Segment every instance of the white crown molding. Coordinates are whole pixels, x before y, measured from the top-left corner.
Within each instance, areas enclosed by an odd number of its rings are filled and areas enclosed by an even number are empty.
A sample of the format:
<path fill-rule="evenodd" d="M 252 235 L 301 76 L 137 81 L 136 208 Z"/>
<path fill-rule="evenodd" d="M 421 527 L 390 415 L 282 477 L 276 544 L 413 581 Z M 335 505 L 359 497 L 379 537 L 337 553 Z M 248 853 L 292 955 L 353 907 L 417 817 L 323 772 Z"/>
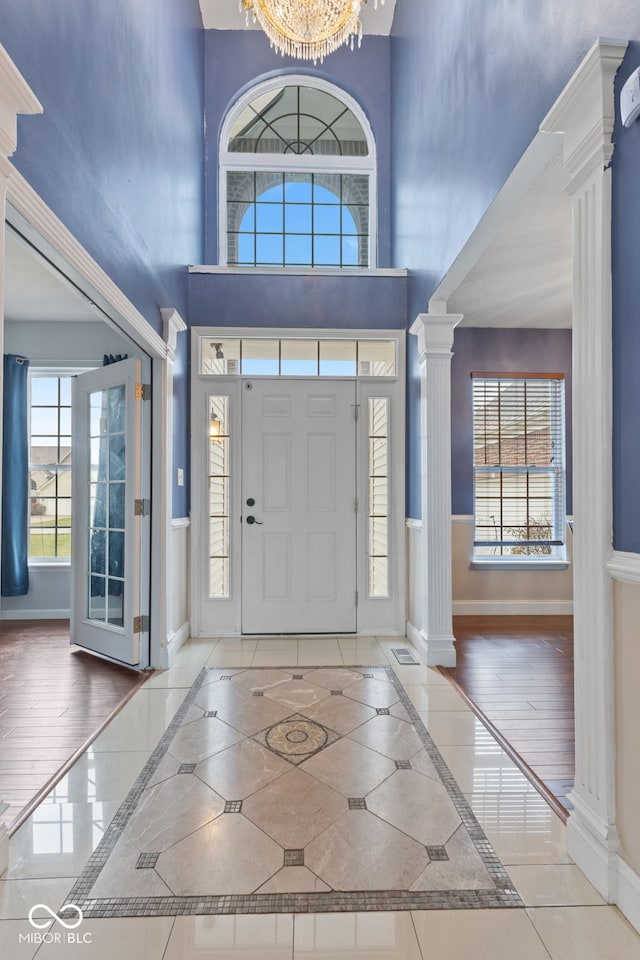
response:
<path fill-rule="evenodd" d="M 628 46 L 627 42 L 598 40 L 593 45 L 556 102 L 540 125 L 540 131 L 546 133 L 562 133 L 565 170 L 573 189 L 597 166 L 604 167 L 609 163 L 613 152 L 611 140 L 615 117 L 614 88 L 614 78 Z"/>
<path fill-rule="evenodd" d="M 163 358 L 167 357 L 167 346 L 162 338 L 145 318 L 40 197 L 27 181 L 17 170 L 13 169 L 7 185 L 7 201 L 43 241 L 49 244 L 78 277 L 85 292 L 88 284 L 93 290 L 96 303 L 115 319 L 125 332 L 153 356 Z M 7 218 L 11 223 L 11 210 L 7 214 Z"/>
<path fill-rule="evenodd" d="M 633 583 L 640 583 L 640 554 L 613 550 L 607 564 L 607 568 L 612 578 L 617 581 Z"/>
<path fill-rule="evenodd" d="M 187 330 L 187 325 L 178 311 L 174 308 L 160 308 L 160 312 L 163 324 L 163 338 L 167 346 L 167 350 L 169 359 L 175 360 L 175 353 L 178 333 Z"/>
<path fill-rule="evenodd" d="M 43 112 L 43 107 L 4 48 L 0 43 L 0 156 L 9 157 L 14 153 L 17 145 L 17 114 L 38 114 Z"/>

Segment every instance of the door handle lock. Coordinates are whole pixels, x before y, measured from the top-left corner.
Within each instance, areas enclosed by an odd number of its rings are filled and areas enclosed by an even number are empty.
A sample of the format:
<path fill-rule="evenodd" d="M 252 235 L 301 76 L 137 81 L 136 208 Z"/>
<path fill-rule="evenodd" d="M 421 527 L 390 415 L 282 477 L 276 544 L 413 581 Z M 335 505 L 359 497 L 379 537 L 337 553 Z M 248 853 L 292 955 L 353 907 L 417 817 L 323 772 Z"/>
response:
<path fill-rule="evenodd" d="M 260 521 L 257 521 L 253 515 L 249 515 L 246 520 L 246 523 L 250 525 L 256 524 L 261 525 L 264 523 Z"/>

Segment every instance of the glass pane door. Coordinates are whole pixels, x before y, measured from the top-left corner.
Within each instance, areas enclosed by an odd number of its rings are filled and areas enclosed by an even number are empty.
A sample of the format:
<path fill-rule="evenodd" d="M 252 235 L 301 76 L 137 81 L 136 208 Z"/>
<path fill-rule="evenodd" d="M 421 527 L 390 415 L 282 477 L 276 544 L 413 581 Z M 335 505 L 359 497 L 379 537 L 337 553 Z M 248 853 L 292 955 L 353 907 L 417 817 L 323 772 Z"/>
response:
<path fill-rule="evenodd" d="M 125 544 L 124 515 L 126 476 L 126 390 L 123 384 L 103 390 L 92 391 L 88 396 L 90 429 L 89 512 L 89 527 L 88 574 L 89 580 L 87 614 L 88 619 L 120 627 L 124 627 L 125 575 Z"/>
<path fill-rule="evenodd" d="M 141 436 L 143 402 L 135 388 L 141 381 L 141 362 L 136 359 L 128 359 L 77 377 L 74 384 L 73 563 L 72 641 L 110 658 L 134 665 L 139 663 L 141 634 L 148 634 L 148 627 L 141 616 L 149 608 L 141 609 L 141 543 L 148 538 L 150 517 L 135 508 L 141 501 L 142 473 Z"/>

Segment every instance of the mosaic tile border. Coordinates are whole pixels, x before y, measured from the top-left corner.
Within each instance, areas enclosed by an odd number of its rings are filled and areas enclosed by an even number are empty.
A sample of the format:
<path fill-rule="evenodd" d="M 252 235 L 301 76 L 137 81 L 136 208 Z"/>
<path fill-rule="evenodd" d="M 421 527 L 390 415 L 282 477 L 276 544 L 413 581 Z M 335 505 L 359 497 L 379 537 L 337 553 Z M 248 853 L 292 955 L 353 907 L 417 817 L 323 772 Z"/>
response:
<path fill-rule="evenodd" d="M 113 819 L 66 900 L 80 906 L 86 918 L 156 917 L 161 916 L 392 911 L 454 909 L 523 908 L 524 904 L 418 714 L 391 665 L 342 665 L 342 669 L 351 669 L 371 679 L 382 672 L 394 687 L 476 849 L 495 885 L 494 889 L 462 890 L 404 891 L 400 890 L 314 893 L 260 894 L 218 896 L 189 896 L 137 898 L 127 897 L 91 899 L 90 892 L 175 735 L 210 670 L 222 671 L 230 668 L 203 667 L 179 708 Z M 219 678 L 224 681 L 250 668 L 234 668 Z M 305 672 L 320 669 L 327 669 L 327 665 L 304 667 Z M 252 667 L 267 670 L 273 667 Z"/>

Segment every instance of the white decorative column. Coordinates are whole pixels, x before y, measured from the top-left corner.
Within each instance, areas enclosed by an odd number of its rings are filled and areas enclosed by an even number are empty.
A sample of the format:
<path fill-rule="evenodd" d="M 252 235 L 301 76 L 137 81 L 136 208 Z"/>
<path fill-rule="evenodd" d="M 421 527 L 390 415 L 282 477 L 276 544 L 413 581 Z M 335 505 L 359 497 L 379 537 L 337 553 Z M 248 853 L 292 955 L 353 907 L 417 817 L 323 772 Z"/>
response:
<path fill-rule="evenodd" d="M 8 181 L 14 169 L 9 160 L 17 146 L 17 114 L 33 114 L 42 112 L 42 107 L 4 48 L 0 44 L 0 360 L 3 356 L 5 283 L 4 278 L 5 254 L 5 218 L 7 187 Z M 8 832 L 4 825 L 0 823 L 0 876 L 4 873 L 8 864 Z M 3 365 L 0 363 L 0 504 L 2 485 L 2 423 Z M 6 808 L 0 796 L 0 813 Z"/>
<path fill-rule="evenodd" d="M 461 315 L 443 315 L 419 314 L 409 331 L 417 336 L 421 371 L 421 400 L 422 422 L 421 432 L 422 546 L 422 574 L 423 598 L 420 640 L 428 665 L 456 666 L 456 655 L 452 624 L 451 483 L 451 364 L 454 329 L 462 319 Z"/>
<path fill-rule="evenodd" d="M 161 367 L 162 402 L 159 406 L 158 414 L 161 418 L 161 435 L 163 439 L 163 468 L 164 488 L 161 492 L 159 507 L 159 521 L 162 526 L 162 541 L 164 545 L 164 554 L 161 560 L 164 599 L 162 633 L 163 641 L 160 665 L 164 668 L 168 667 L 179 646 L 176 642 L 173 628 L 174 614 L 171 603 L 172 594 L 172 556 L 170 547 L 173 535 L 172 519 L 174 466 L 173 455 L 173 384 L 176 355 L 177 337 L 179 333 L 187 330 L 187 325 L 177 310 L 173 308 L 160 308 L 163 325 L 163 338 L 167 346 L 166 358 L 157 362 Z M 184 635 L 180 640 L 184 642 Z"/>
<path fill-rule="evenodd" d="M 576 774 L 567 834 L 569 853 L 601 894 L 612 902 L 616 899 L 615 755 L 612 582 L 606 566 L 612 547 L 612 400 L 611 267 L 611 138 L 614 121 L 613 78 L 624 56 L 626 44 L 601 41 L 594 45 L 542 124 L 542 132 L 563 133 L 564 168 L 573 212 L 573 466 Z"/>

